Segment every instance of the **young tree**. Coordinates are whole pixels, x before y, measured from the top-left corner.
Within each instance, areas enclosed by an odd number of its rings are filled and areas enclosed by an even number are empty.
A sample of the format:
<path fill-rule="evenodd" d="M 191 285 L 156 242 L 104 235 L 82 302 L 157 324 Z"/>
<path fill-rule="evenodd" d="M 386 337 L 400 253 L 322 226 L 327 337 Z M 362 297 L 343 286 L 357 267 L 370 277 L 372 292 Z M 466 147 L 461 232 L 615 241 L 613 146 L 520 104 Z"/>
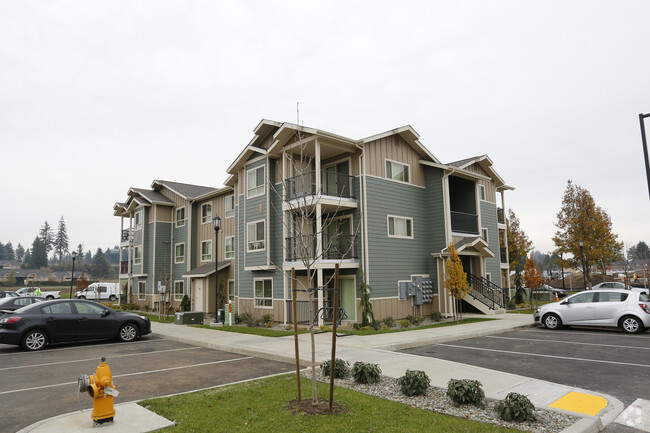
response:
<path fill-rule="evenodd" d="M 362 317 L 362 321 L 361 326 L 363 327 L 370 326 L 375 320 L 371 302 L 370 301 L 370 294 L 372 289 L 367 283 L 362 270 L 361 273 L 361 284 L 359 288 L 360 296 L 360 306 Z"/>
<path fill-rule="evenodd" d="M 507 222 L 508 258 L 509 258 L 510 270 L 516 270 L 521 271 L 526 260 L 528 253 L 533 247 L 533 243 L 529 239 L 525 232 L 521 229 L 519 220 L 512 209 L 509 209 Z"/>
<path fill-rule="evenodd" d="M 52 227 L 45 221 L 39 232 L 39 236 L 45 246 L 46 251 L 46 255 L 49 255 L 49 253 L 52 249 L 54 244 L 54 236 Z"/>
<path fill-rule="evenodd" d="M 570 253 L 574 258 L 565 260 L 572 266 L 582 268 L 589 287 L 592 286 L 590 269 L 592 264 L 598 263 L 603 270 L 621 257 L 622 243 L 617 241 L 617 235 L 612 232 L 611 219 L 603 209 L 596 206 L 594 200 L 589 191 L 580 187 L 569 180 L 564 195 L 561 209 L 557 216 L 558 220 L 555 224 L 558 229 L 553 238 L 556 248 L 555 253 L 560 254 Z"/>
<path fill-rule="evenodd" d="M 540 272 L 535 263 L 533 253 L 531 253 L 529 257 L 526 261 L 524 269 L 524 280 L 527 287 L 531 290 L 530 294 L 531 304 L 533 304 L 534 300 L 534 294 L 537 289 L 541 286 L 542 280 Z"/>
<path fill-rule="evenodd" d="M 68 253 L 69 241 L 66 228 L 65 221 L 62 215 L 58 224 L 58 229 L 56 235 L 54 239 L 54 247 L 55 253 L 59 259 L 59 264 L 61 264 L 63 259 L 63 255 Z"/>
<path fill-rule="evenodd" d="M 470 289 L 467 280 L 467 276 L 463 269 L 462 263 L 454 244 L 452 243 L 448 246 L 449 252 L 449 256 L 445 263 L 445 269 L 446 273 L 444 281 L 444 285 L 448 289 L 449 293 L 457 302 L 461 300 L 469 293 Z M 455 318 L 456 321 L 462 320 L 462 303 L 460 303 L 460 316 Z M 456 312 L 454 310 L 454 315 L 456 316 Z"/>

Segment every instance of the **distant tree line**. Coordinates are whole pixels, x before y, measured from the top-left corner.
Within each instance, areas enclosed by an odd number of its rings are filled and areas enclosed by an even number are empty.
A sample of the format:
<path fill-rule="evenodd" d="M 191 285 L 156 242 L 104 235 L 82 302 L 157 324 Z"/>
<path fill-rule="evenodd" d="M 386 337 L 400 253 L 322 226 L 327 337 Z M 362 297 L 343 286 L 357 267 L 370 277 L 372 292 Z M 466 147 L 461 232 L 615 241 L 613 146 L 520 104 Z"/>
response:
<path fill-rule="evenodd" d="M 93 255 L 90 250 L 84 251 L 84 247 L 81 243 L 71 252 L 65 221 L 62 215 L 59 221 L 56 233 L 46 220 L 42 225 L 30 248 L 25 249 L 20 243 L 14 248 L 11 241 L 4 243 L 0 241 L 0 260 L 8 260 L 20 262 L 22 268 L 37 269 L 48 268 L 53 271 L 64 270 L 71 270 L 73 254 L 75 254 L 75 272 L 85 272 L 97 277 L 109 277 L 117 275 L 119 262 L 119 250 L 117 246 L 103 250 L 99 247 Z"/>

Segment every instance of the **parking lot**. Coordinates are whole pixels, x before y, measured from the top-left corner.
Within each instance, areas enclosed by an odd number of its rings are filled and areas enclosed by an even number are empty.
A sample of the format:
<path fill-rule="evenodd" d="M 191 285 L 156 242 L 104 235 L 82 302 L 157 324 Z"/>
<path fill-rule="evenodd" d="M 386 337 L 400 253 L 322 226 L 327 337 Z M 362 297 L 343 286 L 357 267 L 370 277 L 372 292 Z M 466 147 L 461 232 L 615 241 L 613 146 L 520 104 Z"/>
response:
<path fill-rule="evenodd" d="M 14 432 L 43 419 L 92 407 L 92 399 L 86 394 L 77 394 L 77 379 L 81 374 L 93 375 L 103 355 L 112 371 L 115 386 L 120 393 L 115 403 L 120 403 L 216 386 L 291 371 L 295 368 L 293 365 L 187 345 L 152 336 L 130 343 L 93 343 L 56 346 L 39 352 L 25 352 L 14 346 L 0 345 L 0 406 L 2 410 L 0 417 L 0 433 Z"/>
<path fill-rule="evenodd" d="M 529 328 L 501 334 L 409 349 L 403 352 L 464 363 L 556 383 L 569 385 L 614 396 L 627 406 L 639 399 L 650 400 L 650 388 L 647 383 L 650 372 L 650 332 L 634 335 L 626 334 L 618 330 L 571 327 L 553 331 L 542 328 Z M 605 431 L 627 432 L 638 431 L 619 425 L 610 425 Z"/>

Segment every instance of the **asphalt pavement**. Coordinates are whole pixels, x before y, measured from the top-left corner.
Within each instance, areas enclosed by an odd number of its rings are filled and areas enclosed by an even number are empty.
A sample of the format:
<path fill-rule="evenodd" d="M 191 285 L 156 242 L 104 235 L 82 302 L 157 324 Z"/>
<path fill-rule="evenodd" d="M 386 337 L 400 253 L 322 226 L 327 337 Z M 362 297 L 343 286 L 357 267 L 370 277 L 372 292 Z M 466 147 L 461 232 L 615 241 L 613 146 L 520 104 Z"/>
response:
<path fill-rule="evenodd" d="M 532 326 L 531 315 L 506 314 L 494 316 L 496 320 L 453 326 L 367 336 L 351 336 L 338 337 L 336 357 L 352 363 L 360 361 L 378 364 L 385 376 L 396 378 L 402 376 L 407 369 L 425 371 L 434 387 L 446 388 L 449 380 L 453 378 L 475 379 L 481 381 L 486 397 L 501 400 L 511 391 L 526 395 L 537 408 L 566 412 L 581 418 L 562 433 L 597 432 L 621 415 L 625 408 L 622 402 L 612 396 L 569 386 L 445 360 L 397 352 L 399 350 L 507 332 L 519 328 Z M 294 337 L 272 338 L 171 324 L 152 323 L 152 332 L 166 339 L 223 351 L 294 363 Z M 153 431 L 174 424 L 141 407 L 133 401 L 116 406 L 115 422 L 102 425 L 102 431 L 118 431 L 122 433 L 137 433 Z M 73 433 L 95 431 L 88 411 L 67 414 L 45 420 L 24 429 L 18 433 L 64 431 Z M 316 360 L 318 364 L 331 358 L 331 333 L 316 334 Z M 301 367 L 308 367 L 311 357 L 311 350 L 308 333 L 299 336 Z M 642 432 L 649 425 L 646 419 L 634 420 Z"/>

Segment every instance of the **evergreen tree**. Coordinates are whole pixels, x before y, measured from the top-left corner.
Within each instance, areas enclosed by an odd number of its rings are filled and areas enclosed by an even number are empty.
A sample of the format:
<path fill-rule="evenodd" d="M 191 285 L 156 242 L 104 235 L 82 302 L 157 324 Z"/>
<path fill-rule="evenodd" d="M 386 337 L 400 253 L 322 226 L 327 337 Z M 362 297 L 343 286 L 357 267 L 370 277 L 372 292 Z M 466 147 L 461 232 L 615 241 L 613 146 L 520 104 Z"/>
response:
<path fill-rule="evenodd" d="M 45 244 L 40 237 L 36 237 L 33 242 L 31 252 L 31 256 L 29 264 L 31 268 L 39 269 L 43 267 L 47 267 L 48 261 L 47 256 L 47 252 Z"/>
<path fill-rule="evenodd" d="M 637 260 L 642 261 L 646 261 L 650 260 L 650 249 L 647 244 L 643 241 L 639 241 L 636 245 L 633 246 L 628 249 L 628 258 Z"/>
<path fill-rule="evenodd" d="M 54 242 L 54 246 L 56 254 L 59 258 L 59 264 L 62 264 L 63 255 L 68 253 L 69 241 L 66 228 L 65 221 L 62 215 L 59 221 L 58 228 Z"/>
<path fill-rule="evenodd" d="M 15 260 L 15 254 L 14 249 L 11 242 L 9 242 L 4 246 L 5 254 L 5 259 L 10 260 Z"/>
<path fill-rule="evenodd" d="M 23 262 L 24 260 L 25 254 L 25 250 L 23 246 L 19 243 L 15 251 L 16 260 L 19 262 Z"/>
<path fill-rule="evenodd" d="M 96 253 L 93 259 L 93 271 L 94 275 L 98 278 L 103 277 L 107 277 L 109 269 L 108 263 L 101 248 L 98 248 Z"/>
<path fill-rule="evenodd" d="M 43 243 L 45 247 L 46 253 L 46 257 L 52 249 L 54 244 L 54 237 L 53 230 L 46 220 L 39 231 L 39 236 Z M 32 255 L 34 255 L 34 251 L 32 249 Z"/>
<path fill-rule="evenodd" d="M 4 246 L 2 242 L 0 242 L 0 260 L 5 260 L 5 255 Z"/>

